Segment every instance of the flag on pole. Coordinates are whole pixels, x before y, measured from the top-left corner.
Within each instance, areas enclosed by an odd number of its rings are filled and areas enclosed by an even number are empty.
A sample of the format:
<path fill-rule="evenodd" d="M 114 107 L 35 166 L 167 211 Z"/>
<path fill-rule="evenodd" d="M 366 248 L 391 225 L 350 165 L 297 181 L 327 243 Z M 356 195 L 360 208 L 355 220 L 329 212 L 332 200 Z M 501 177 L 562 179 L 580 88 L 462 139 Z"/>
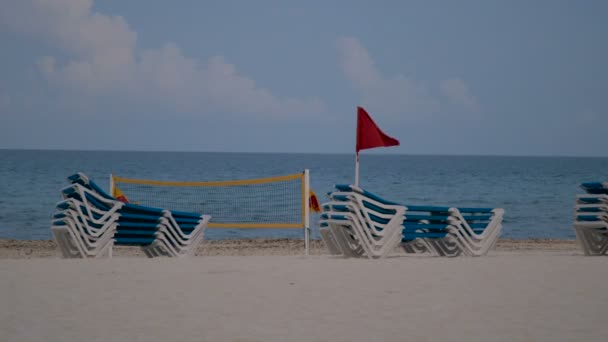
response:
<path fill-rule="evenodd" d="M 129 201 L 125 194 L 121 191 L 118 187 L 114 186 L 113 195 L 118 201 L 125 203 L 129 203 Z"/>
<path fill-rule="evenodd" d="M 357 107 L 357 130 L 356 153 L 358 154 L 360 150 L 379 147 L 398 146 L 400 141 L 387 135 L 381 130 L 366 111 L 361 107 Z"/>
<path fill-rule="evenodd" d="M 311 210 L 318 213 L 322 211 L 321 210 L 319 202 L 317 197 L 315 193 L 312 189 L 310 189 L 309 202 L 309 206 Z"/>

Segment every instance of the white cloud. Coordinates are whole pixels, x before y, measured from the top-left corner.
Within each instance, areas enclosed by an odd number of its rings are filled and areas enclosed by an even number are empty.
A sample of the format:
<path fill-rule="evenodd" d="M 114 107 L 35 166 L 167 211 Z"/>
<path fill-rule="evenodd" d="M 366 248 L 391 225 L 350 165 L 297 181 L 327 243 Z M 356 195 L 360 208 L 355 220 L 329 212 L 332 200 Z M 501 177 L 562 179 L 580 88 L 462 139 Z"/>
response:
<path fill-rule="evenodd" d="M 188 57 L 174 44 L 168 43 L 157 49 L 141 49 L 137 47 L 137 35 L 122 16 L 108 16 L 92 10 L 93 0 L 20 0 L 2 9 L 0 19 L 13 30 L 40 38 L 58 52 L 53 55 L 41 56 L 37 62 L 38 69 L 52 87 L 65 87 L 67 96 L 63 100 L 83 101 L 83 96 L 88 100 L 115 98 L 135 104 L 160 104 L 173 109 L 195 113 L 231 113 L 268 114 L 278 116 L 300 113 L 319 113 L 325 110 L 324 102 L 316 98 L 309 99 L 283 98 L 276 96 L 269 90 L 261 87 L 253 80 L 239 73 L 236 67 L 218 56 L 206 61 L 202 61 Z"/>
<path fill-rule="evenodd" d="M 446 101 L 451 105 L 455 104 L 476 112 L 479 111 L 479 104 L 464 82 L 458 79 L 453 79 L 441 81 L 438 88 L 429 86 L 423 81 L 417 80 L 398 74 L 388 77 L 383 76 L 376 66 L 367 49 L 355 37 L 344 37 L 337 40 L 337 45 L 340 65 L 344 73 L 361 96 L 363 104 L 372 107 L 376 110 L 395 113 L 404 113 L 413 117 L 438 112 L 445 109 Z"/>
<path fill-rule="evenodd" d="M 480 106 L 475 96 L 471 92 L 467 86 L 462 80 L 456 79 L 448 79 L 440 82 L 440 87 L 441 93 L 449 99 L 452 103 L 458 104 L 462 106 L 468 110 L 474 113 L 478 113 L 480 110 Z"/>
<path fill-rule="evenodd" d="M 369 53 L 355 37 L 343 37 L 338 40 L 337 44 L 340 64 L 346 76 L 361 95 L 363 104 L 381 111 L 392 112 L 403 112 L 414 115 L 431 112 L 439 111 L 439 101 L 431 96 L 426 86 L 422 83 L 398 74 L 391 78 L 384 78 L 376 67 Z"/>
<path fill-rule="evenodd" d="M 365 90 L 381 87 L 385 81 L 381 77 L 371 57 L 368 52 L 360 43 L 356 38 L 350 37 L 343 37 L 338 39 L 337 45 L 340 58 L 341 66 L 347 77 L 358 89 Z"/>

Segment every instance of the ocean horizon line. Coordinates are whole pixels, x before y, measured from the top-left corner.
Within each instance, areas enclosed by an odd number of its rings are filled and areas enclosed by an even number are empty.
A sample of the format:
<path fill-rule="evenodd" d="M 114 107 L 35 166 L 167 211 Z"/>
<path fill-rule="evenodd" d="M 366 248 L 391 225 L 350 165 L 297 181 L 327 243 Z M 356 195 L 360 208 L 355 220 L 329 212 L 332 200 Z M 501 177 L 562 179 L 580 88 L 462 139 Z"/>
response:
<path fill-rule="evenodd" d="M 127 149 L 123 150 L 107 149 L 73 149 L 39 148 L 4 148 L 0 147 L 0 151 L 46 152 L 82 152 L 105 153 L 109 152 L 116 153 L 190 153 L 213 154 L 230 154 L 287 155 L 317 155 L 354 156 L 354 152 L 310 152 L 260 151 L 215 151 L 161 150 L 147 150 Z M 527 155 L 505 154 L 462 154 L 418 153 L 398 153 L 374 151 L 367 151 L 362 155 L 375 156 L 400 156 L 423 157 L 486 157 L 493 158 L 497 157 L 512 158 L 566 158 L 603 159 L 607 159 L 608 156 L 584 155 L 577 156 L 573 155 Z"/>

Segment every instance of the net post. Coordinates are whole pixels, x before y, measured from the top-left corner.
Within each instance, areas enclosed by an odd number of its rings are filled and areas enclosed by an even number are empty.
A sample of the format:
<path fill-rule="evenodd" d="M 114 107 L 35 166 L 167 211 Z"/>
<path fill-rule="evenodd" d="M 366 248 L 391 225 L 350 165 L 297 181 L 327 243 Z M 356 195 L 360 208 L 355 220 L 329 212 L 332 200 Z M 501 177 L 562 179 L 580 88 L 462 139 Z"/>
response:
<path fill-rule="evenodd" d="M 310 243 L 310 178 L 309 169 L 304 169 L 304 188 L 305 194 L 304 199 L 305 197 L 304 209 L 305 207 L 304 214 L 304 221 L 305 255 L 309 257 Z"/>
<path fill-rule="evenodd" d="M 109 190 L 110 196 L 114 197 L 114 182 L 113 175 L 114 174 L 110 173 L 110 179 L 109 177 L 110 183 Z"/>

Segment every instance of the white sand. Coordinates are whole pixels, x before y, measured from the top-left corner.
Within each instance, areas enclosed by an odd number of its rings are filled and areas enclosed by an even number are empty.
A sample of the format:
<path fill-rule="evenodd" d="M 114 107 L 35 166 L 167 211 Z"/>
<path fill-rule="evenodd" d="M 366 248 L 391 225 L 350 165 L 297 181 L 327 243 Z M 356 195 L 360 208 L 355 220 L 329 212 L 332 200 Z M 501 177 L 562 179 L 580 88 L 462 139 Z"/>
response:
<path fill-rule="evenodd" d="M 381 260 L 347 260 L 321 256 L 204 256 L 185 260 L 121 257 L 110 260 L 0 259 L 0 341 L 333 341 L 605 341 L 608 336 L 608 257 L 583 257 L 577 250 L 553 251 L 495 251 L 489 256 L 478 258 L 397 257 Z"/>

